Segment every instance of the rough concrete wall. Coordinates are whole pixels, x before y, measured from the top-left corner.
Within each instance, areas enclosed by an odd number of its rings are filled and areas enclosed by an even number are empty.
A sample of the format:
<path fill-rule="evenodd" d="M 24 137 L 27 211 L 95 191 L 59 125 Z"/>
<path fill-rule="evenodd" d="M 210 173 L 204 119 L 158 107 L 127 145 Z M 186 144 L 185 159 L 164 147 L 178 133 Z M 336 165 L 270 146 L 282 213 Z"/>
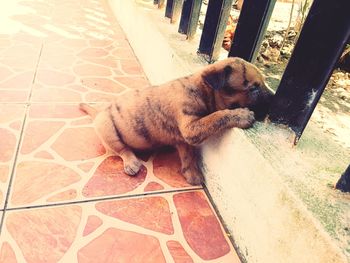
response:
<path fill-rule="evenodd" d="M 210 140 L 203 148 L 203 156 L 206 173 L 207 186 L 214 201 L 241 252 L 249 262 L 346 262 L 345 258 L 329 237 L 301 203 L 281 180 L 277 173 L 260 154 L 254 146 L 245 136 L 241 130 L 234 129 L 227 132 L 221 137 Z"/>

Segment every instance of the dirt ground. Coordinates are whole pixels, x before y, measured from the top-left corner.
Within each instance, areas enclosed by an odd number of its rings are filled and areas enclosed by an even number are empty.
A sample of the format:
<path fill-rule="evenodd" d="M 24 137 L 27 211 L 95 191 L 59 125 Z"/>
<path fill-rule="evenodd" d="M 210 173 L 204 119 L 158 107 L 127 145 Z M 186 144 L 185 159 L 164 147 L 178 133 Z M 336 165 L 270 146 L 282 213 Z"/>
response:
<path fill-rule="evenodd" d="M 336 68 L 333 73 L 312 116 L 310 121 L 317 125 L 324 133 L 328 135 L 346 149 L 350 149 L 350 73 Z M 272 89 L 276 90 L 286 67 L 294 45 L 295 33 L 292 26 L 296 23 L 297 17 L 297 12 L 294 12 L 291 27 L 291 31 L 290 35 L 287 39 L 286 43 L 278 60 L 274 58 L 276 49 L 278 49 L 288 24 L 289 16 L 291 7 L 290 3 L 277 2 L 270 21 L 256 64 L 266 76 L 266 80 Z M 298 11 L 298 5 L 294 8 Z"/>
<path fill-rule="evenodd" d="M 331 136 L 344 147 L 350 148 L 350 73 L 336 69 L 335 69 L 312 116 L 311 121 L 315 122 L 323 131 Z M 284 59 L 275 63 L 271 63 L 257 62 L 257 65 L 266 77 L 266 81 L 273 90 L 277 89 L 283 73 L 288 62 L 288 60 Z"/>

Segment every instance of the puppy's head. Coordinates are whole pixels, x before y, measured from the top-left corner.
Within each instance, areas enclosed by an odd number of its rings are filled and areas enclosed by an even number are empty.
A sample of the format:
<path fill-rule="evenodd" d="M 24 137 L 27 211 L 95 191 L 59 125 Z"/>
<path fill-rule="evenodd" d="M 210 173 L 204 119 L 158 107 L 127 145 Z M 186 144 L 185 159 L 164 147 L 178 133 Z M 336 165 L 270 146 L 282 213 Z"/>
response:
<path fill-rule="evenodd" d="M 240 108 L 246 107 L 253 111 L 254 111 L 256 120 L 262 120 L 267 114 L 272 97 L 272 94 L 266 86 L 262 75 L 259 71 L 253 64 L 249 63 L 242 59 L 238 58 L 228 58 L 208 66 L 202 73 L 203 81 L 213 89 L 215 90 L 215 101 L 217 110 Z"/>

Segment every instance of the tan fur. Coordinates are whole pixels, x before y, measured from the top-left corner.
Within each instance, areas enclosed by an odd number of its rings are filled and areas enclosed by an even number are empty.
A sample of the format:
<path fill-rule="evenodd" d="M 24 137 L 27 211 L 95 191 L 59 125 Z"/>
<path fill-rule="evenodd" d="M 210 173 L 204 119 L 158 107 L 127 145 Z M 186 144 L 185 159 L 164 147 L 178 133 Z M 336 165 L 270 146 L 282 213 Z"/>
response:
<path fill-rule="evenodd" d="M 169 82 L 159 86 L 155 86 L 139 90 L 134 90 L 121 96 L 102 110 L 98 111 L 86 104 L 81 104 L 80 108 L 94 117 L 94 122 L 97 132 L 103 140 L 116 154 L 120 155 L 124 162 L 124 169 L 127 174 L 134 175 L 140 170 L 141 163 L 135 155 L 132 150 L 145 150 L 155 148 L 164 145 L 172 145 L 177 148 L 182 164 L 182 172 L 187 181 L 191 184 L 196 185 L 201 183 L 203 178 L 198 165 L 197 155 L 195 147 L 211 136 L 231 127 L 246 128 L 251 127 L 255 120 L 254 113 L 265 116 L 271 95 L 265 86 L 263 78 L 255 66 L 239 58 L 229 58 L 205 67 L 200 71 L 192 75 Z"/>

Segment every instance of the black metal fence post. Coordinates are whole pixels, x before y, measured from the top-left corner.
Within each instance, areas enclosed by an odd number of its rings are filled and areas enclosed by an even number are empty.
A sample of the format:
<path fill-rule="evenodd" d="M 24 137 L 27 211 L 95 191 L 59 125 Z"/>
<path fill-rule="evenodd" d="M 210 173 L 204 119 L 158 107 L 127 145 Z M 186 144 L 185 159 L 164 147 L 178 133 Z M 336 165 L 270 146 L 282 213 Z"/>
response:
<path fill-rule="evenodd" d="M 255 61 L 258 52 L 269 21 L 276 2 L 276 0 L 245 0 L 243 4 L 238 23 L 236 28 L 234 37 L 232 45 L 229 52 L 229 56 L 232 57 L 232 56 L 239 57 L 251 62 Z"/>
<path fill-rule="evenodd" d="M 184 0 L 179 27 L 179 28 L 178 32 L 187 35 L 187 39 L 191 40 L 194 36 L 195 35 L 198 24 L 199 16 L 202 3 L 202 0 Z"/>
<path fill-rule="evenodd" d="M 183 0 L 167 0 L 166 8 L 165 12 L 165 16 L 169 18 L 171 23 L 176 23 L 180 15 L 181 10 L 182 8 Z"/>
<path fill-rule="evenodd" d="M 339 180 L 336 185 L 335 188 L 342 191 L 343 192 L 350 192 L 350 165 L 349 165 L 345 172 L 344 172 Z"/>
<path fill-rule="evenodd" d="M 312 5 L 293 53 L 288 64 L 274 98 L 269 115 L 271 120 L 276 123 L 287 124 L 296 134 L 295 142 L 296 144 L 306 126 L 317 103 L 325 87 L 350 35 L 350 15 L 349 17 L 350 4 L 350 0 L 338 0 L 331 3 L 327 0 L 315 0 Z"/>
<path fill-rule="evenodd" d="M 213 61 L 217 60 L 222 44 L 227 23 L 233 0 L 209 0 L 207 11 L 203 28 L 203 30 L 198 51 L 201 54 L 207 55 L 209 61 Z"/>

